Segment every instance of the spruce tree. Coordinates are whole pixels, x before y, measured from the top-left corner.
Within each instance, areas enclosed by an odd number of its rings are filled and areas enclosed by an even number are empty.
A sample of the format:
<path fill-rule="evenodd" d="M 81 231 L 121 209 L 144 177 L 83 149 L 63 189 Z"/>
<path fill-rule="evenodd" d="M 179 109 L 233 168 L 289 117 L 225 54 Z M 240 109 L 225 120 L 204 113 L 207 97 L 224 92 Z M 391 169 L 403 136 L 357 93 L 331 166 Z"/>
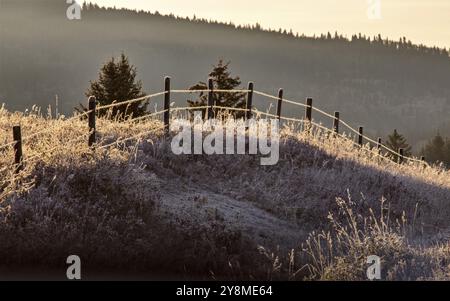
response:
<path fill-rule="evenodd" d="M 230 62 L 225 63 L 220 59 L 217 65 L 213 66 L 213 70 L 209 73 L 209 77 L 213 79 L 214 89 L 227 90 L 239 89 L 241 82 L 238 76 L 232 78 L 229 68 Z M 245 93 L 213 93 L 213 98 L 215 105 L 223 107 L 239 108 L 244 109 L 246 106 L 246 102 Z M 194 101 L 188 100 L 189 107 L 193 107 L 206 106 L 208 103 L 208 93 L 201 92 L 199 95 L 198 100 Z M 208 90 L 208 85 L 204 82 L 200 82 L 190 88 L 190 90 Z M 230 111 L 237 118 L 241 118 L 245 116 L 245 112 L 241 111 Z M 214 109 L 215 117 L 222 110 L 220 109 Z M 205 117 L 206 110 L 202 109 L 203 115 Z"/>
<path fill-rule="evenodd" d="M 95 96 L 99 105 L 107 105 L 115 102 L 119 103 L 125 101 L 141 97 L 146 94 L 142 91 L 142 81 L 136 81 L 137 72 L 135 67 L 129 63 L 129 60 L 123 52 L 118 60 L 113 57 L 103 65 L 100 71 L 98 80 L 92 81 L 91 80 L 89 89 L 86 92 L 86 96 Z M 112 108 L 108 116 L 115 118 L 123 118 L 131 116 L 136 117 L 145 115 L 148 101 L 120 105 Z M 99 115 L 106 115 L 108 111 L 99 111 Z"/>
<path fill-rule="evenodd" d="M 443 162 L 447 164 L 449 163 L 448 156 L 447 152 L 450 145 L 449 141 L 445 141 L 439 133 L 429 141 L 422 150 L 421 153 L 425 156 L 428 161 L 434 163 L 439 162 Z"/>
<path fill-rule="evenodd" d="M 404 156 L 410 156 L 411 154 L 411 147 L 407 142 L 406 138 L 402 135 L 397 132 L 396 128 L 392 134 L 388 136 L 388 138 L 385 145 L 396 152 L 398 152 L 400 148 L 404 148 Z M 393 154 L 394 160 L 398 160 L 398 156 L 394 155 Z"/>
<path fill-rule="evenodd" d="M 448 166 L 450 166 L 450 141 L 449 139 L 445 139 L 446 142 L 443 153 L 443 159 L 442 161 Z"/>

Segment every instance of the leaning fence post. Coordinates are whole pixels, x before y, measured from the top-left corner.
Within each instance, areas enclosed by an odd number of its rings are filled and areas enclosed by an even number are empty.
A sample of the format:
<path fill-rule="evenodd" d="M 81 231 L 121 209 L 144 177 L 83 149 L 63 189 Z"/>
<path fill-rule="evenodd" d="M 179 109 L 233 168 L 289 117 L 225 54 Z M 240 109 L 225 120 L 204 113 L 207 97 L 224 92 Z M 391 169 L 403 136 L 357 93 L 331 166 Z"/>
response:
<path fill-rule="evenodd" d="M 334 132 L 337 134 L 339 134 L 339 127 L 340 117 L 340 113 L 336 111 L 334 114 L 334 125 L 333 123 Z"/>
<path fill-rule="evenodd" d="M 166 76 L 164 82 L 165 80 L 165 84 L 164 105 L 164 125 L 165 133 L 168 133 L 170 128 L 170 102 L 171 82 L 171 78 L 168 76 Z"/>
<path fill-rule="evenodd" d="M 23 163 L 22 165 L 23 157 L 22 146 L 22 142 L 21 127 L 19 126 L 14 126 L 13 129 L 13 139 L 15 143 L 14 142 L 15 162 L 15 172 L 17 173 L 23 169 Z"/>
<path fill-rule="evenodd" d="M 363 144 L 363 127 L 359 127 L 358 143 L 361 147 Z"/>
<path fill-rule="evenodd" d="M 402 164 L 404 160 L 404 150 L 403 148 L 399 148 L 398 164 Z"/>
<path fill-rule="evenodd" d="M 253 82 L 249 82 L 248 85 L 248 89 L 246 107 L 246 119 L 248 120 L 252 118 L 252 106 L 253 96 L 254 86 Z"/>
<path fill-rule="evenodd" d="M 92 147 L 96 140 L 96 99 L 94 96 L 90 96 L 88 102 L 88 116 L 89 136 L 89 141 L 88 143 L 89 147 Z"/>
<path fill-rule="evenodd" d="M 277 111 L 277 115 L 279 121 L 281 118 L 281 113 L 283 97 L 283 89 L 279 89 L 278 96 Z"/>
<path fill-rule="evenodd" d="M 213 91 L 214 89 L 213 80 L 212 78 L 209 78 L 208 83 L 208 91 L 209 89 L 208 98 L 208 106 L 207 115 L 207 119 L 212 119 L 213 117 L 214 96 Z"/>

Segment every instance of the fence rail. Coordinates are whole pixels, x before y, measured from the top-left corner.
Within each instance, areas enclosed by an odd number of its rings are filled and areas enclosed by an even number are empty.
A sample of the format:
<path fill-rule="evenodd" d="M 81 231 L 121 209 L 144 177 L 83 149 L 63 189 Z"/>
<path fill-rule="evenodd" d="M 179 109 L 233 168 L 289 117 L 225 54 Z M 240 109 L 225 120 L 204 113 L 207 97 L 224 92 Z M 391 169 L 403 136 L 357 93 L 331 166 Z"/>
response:
<path fill-rule="evenodd" d="M 397 158 L 397 163 L 401 164 L 407 161 L 419 163 L 429 166 L 424 157 L 420 159 L 404 156 L 404 149 L 394 150 L 382 144 L 381 137 L 376 141 L 365 135 L 363 126 L 356 129 L 350 126 L 348 123 L 341 119 L 340 112 L 335 112 L 333 115 L 313 106 L 313 98 L 307 98 L 305 103 L 284 98 L 284 93 L 283 89 L 279 89 L 277 96 L 262 92 L 254 89 L 254 83 L 250 82 L 247 89 L 226 90 L 214 88 L 212 79 L 208 79 L 208 88 L 201 90 L 171 90 L 171 77 L 164 77 L 164 91 L 125 101 L 117 102 L 108 105 L 98 106 L 95 97 L 90 97 L 88 101 L 88 109 L 83 112 L 65 120 L 68 121 L 79 118 L 87 117 L 89 130 L 88 137 L 88 146 L 94 148 L 96 143 L 96 117 L 98 112 L 118 107 L 151 100 L 160 96 L 164 96 L 164 108 L 163 110 L 132 119 L 134 121 L 142 120 L 159 115 L 163 115 L 164 129 L 167 133 L 170 125 L 170 113 L 179 111 L 204 110 L 207 112 L 207 118 L 212 118 L 214 109 L 245 112 L 245 118 L 250 119 L 255 114 L 287 121 L 304 123 L 340 136 L 340 137 L 351 140 L 357 146 L 362 147 L 365 140 L 377 147 L 377 151 L 373 154 L 385 158 L 389 158 L 381 154 L 382 149 Z M 18 173 L 22 170 L 24 162 L 29 161 L 30 157 L 25 161 L 22 146 L 24 142 L 47 132 L 51 129 L 46 129 L 32 134 L 28 136 L 22 137 L 21 126 L 13 126 L 13 141 L 4 145 L 0 146 L 0 151 L 13 147 L 14 155 L 14 163 L 15 172 Z M 171 107 L 170 103 L 171 97 L 171 93 L 183 94 L 192 93 L 202 93 L 207 96 L 207 105 L 195 107 Z M 226 107 L 217 105 L 214 100 L 214 93 L 246 94 L 246 108 Z M 253 95 L 261 96 L 277 103 L 276 114 L 272 114 L 260 111 L 253 107 Z M 282 115 L 282 109 L 284 104 L 288 104 L 298 106 L 305 109 L 305 118 L 296 118 L 286 117 Z M 332 119 L 332 129 L 328 128 L 313 121 L 313 112 Z M 106 148 L 127 141 L 138 138 L 148 133 L 144 132 L 129 138 L 121 139 L 111 144 L 100 146 L 100 148 Z M 340 134 L 341 128 L 341 124 L 358 138 L 358 142 L 353 141 L 350 136 Z M 4 167 L 0 171 L 5 171 Z"/>

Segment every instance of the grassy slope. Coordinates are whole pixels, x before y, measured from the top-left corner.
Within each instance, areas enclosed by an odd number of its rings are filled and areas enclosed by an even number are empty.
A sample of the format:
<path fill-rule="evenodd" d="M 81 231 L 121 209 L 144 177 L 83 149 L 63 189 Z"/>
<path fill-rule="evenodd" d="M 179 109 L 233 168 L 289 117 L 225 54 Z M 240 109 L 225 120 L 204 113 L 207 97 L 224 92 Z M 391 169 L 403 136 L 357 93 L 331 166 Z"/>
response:
<path fill-rule="evenodd" d="M 286 279 L 365 279 L 365 255 L 380 255 L 383 259 L 383 279 L 448 279 L 450 254 L 449 246 L 450 180 L 448 173 L 438 167 L 428 168 L 411 165 L 400 166 L 373 156 L 365 149 L 356 149 L 351 142 L 316 132 L 312 135 L 300 132 L 292 126 L 283 129 L 279 163 L 272 167 L 260 167 L 258 158 L 251 156 L 176 156 L 171 153 L 169 144 L 162 139 L 161 124 L 157 121 L 116 123 L 100 119 L 98 124 L 100 144 L 105 144 L 151 130 L 138 144 L 133 139 L 120 146 L 92 152 L 86 146 L 86 122 L 47 119 L 34 112 L 26 115 L 9 113 L 3 110 L 0 114 L 0 144 L 10 142 L 11 124 L 22 124 L 24 136 L 45 129 L 49 131 L 26 141 L 23 149 L 28 158 L 40 154 L 25 165 L 25 169 L 13 182 L 11 168 L 1 172 L 0 209 L 0 256 L 8 267 L 43 265 L 54 268 L 63 267 L 68 254 L 80 254 L 85 264 L 93 270 L 114 268 L 118 271 L 134 270 L 154 275 L 163 271 L 176 277 Z M 0 158 L 0 171 L 12 162 L 12 149 L 6 149 Z"/>

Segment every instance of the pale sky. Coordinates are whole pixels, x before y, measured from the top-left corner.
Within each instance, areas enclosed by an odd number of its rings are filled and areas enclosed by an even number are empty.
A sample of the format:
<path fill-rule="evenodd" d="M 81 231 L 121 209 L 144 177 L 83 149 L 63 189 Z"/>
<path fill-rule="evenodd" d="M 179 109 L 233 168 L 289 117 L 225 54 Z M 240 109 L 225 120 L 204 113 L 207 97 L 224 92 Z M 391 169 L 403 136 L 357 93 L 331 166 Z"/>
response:
<path fill-rule="evenodd" d="M 204 18 L 222 21 L 231 21 L 237 24 L 254 24 L 258 22 L 265 28 L 281 28 L 310 35 L 336 31 L 348 36 L 360 32 L 367 35 L 373 36 L 379 33 L 384 37 L 396 40 L 404 36 L 416 43 L 421 43 L 443 47 L 450 48 L 450 0 L 116 0 L 87 0 L 103 6 L 110 6 L 134 8 L 141 9 L 153 12 L 158 11 L 164 14 L 174 13 L 175 15 Z"/>

